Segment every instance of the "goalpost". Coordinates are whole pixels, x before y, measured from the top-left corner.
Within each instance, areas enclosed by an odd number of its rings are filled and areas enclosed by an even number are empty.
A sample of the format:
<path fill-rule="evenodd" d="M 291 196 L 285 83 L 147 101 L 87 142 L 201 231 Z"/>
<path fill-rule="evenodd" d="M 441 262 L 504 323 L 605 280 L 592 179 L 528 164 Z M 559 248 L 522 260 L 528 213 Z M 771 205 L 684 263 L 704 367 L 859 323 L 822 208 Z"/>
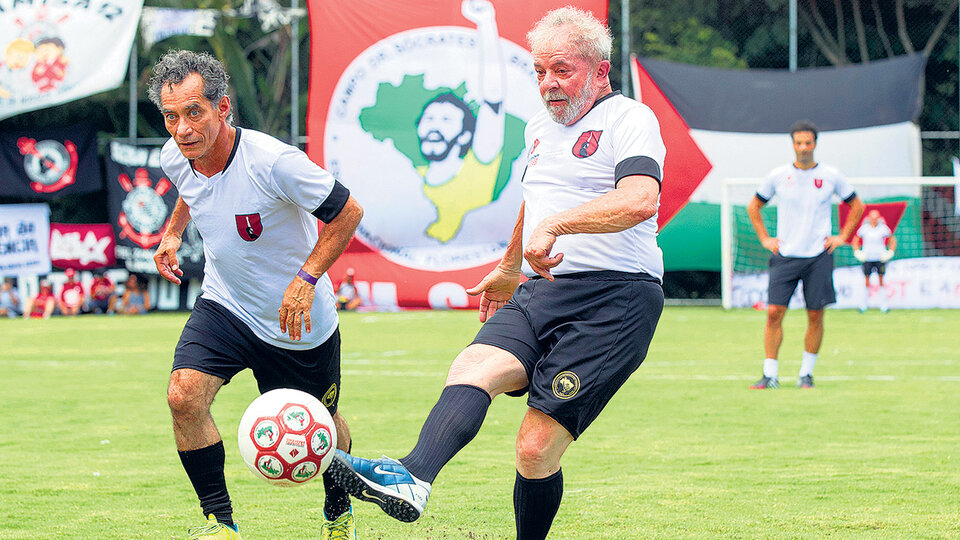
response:
<path fill-rule="evenodd" d="M 870 308 L 878 304 L 879 295 L 886 295 L 891 308 L 960 308 L 960 177 L 862 177 L 849 179 L 861 199 L 868 206 L 864 216 L 872 209 L 878 209 L 897 239 L 896 255 L 887 265 L 884 290 L 878 289 L 875 275 L 869 289 L 865 288 L 863 272 L 848 243 L 834 251 L 834 280 L 837 291 L 837 308 L 857 307 L 862 294 L 870 299 Z M 767 269 L 770 253 L 760 245 L 745 208 L 762 180 L 758 178 L 731 178 L 722 182 L 720 215 L 722 304 L 724 309 L 766 305 Z M 776 236 L 777 196 L 760 210 L 769 233 Z M 840 218 L 846 216 L 848 207 L 835 198 L 833 213 L 833 233 L 839 232 Z M 795 293 L 790 307 L 802 307 L 802 294 Z"/>

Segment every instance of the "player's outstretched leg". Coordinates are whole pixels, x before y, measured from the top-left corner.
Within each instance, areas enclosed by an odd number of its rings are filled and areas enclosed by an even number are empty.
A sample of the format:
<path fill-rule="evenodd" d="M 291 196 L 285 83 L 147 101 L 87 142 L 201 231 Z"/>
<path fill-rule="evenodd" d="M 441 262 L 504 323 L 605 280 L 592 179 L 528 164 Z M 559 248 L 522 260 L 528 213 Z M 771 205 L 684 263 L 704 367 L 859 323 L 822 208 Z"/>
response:
<path fill-rule="evenodd" d="M 339 451 L 335 455 L 328 472 L 351 495 L 364 501 L 376 503 L 390 516 L 401 521 L 410 522 L 419 518 L 423 511 L 433 482 L 443 466 L 478 433 L 491 401 L 491 395 L 481 387 L 465 384 L 452 384 L 444 388 L 437 403 L 431 411 L 422 428 L 415 448 L 400 461 L 385 457 L 375 460 L 358 458 Z"/>
<path fill-rule="evenodd" d="M 337 449 L 328 471 L 337 483 L 353 496 L 361 500 L 378 504 L 384 512 L 394 518 L 404 522 L 413 522 L 419 518 L 424 509 L 431 490 L 431 484 L 414 477 L 400 462 L 384 456 L 379 459 L 367 459 L 355 457 Z"/>

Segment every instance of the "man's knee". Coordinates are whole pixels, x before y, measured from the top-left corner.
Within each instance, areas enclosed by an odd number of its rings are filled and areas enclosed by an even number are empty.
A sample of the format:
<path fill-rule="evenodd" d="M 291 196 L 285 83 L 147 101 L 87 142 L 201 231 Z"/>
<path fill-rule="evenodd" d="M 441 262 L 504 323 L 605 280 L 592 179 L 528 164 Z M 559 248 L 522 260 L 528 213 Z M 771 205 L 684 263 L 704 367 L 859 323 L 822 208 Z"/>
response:
<path fill-rule="evenodd" d="M 822 326 L 823 320 L 824 311 L 822 310 L 807 310 L 808 317 L 808 321 L 810 326 Z"/>
<path fill-rule="evenodd" d="M 771 327 L 778 327 L 781 325 L 786 312 L 786 306 L 778 306 L 772 305 L 768 306 L 767 315 L 767 325 Z"/>
<path fill-rule="evenodd" d="M 526 372 L 519 360 L 511 354 L 501 349 L 489 345 L 477 344 L 472 344 L 462 351 L 456 358 L 450 368 L 446 382 L 446 386 L 459 385 L 470 385 L 480 387 L 493 397 L 501 393 L 526 387 L 527 381 Z"/>
<path fill-rule="evenodd" d="M 194 370 L 180 369 L 172 372 L 169 381 L 167 397 L 168 405 L 174 417 L 204 415 L 209 412 L 210 404 L 219 384 L 215 384 L 213 379 L 222 380 Z"/>
<path fill-rule="evenodd" d="M 551 438 L 545 431 L 539 430 L 521 430 L 517 437 L 516 446 L 516 456 L 518 468 L 529 470 L 540 470 L 552 468 L 555 460 L 549 451 Z"/>

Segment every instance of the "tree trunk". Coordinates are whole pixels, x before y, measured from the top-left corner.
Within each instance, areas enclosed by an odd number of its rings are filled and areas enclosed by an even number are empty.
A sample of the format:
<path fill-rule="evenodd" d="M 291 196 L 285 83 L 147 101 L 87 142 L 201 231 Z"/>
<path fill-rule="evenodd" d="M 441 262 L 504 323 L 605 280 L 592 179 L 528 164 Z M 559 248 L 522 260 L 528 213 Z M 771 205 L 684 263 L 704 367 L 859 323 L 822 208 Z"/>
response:
<path fill-rule="evenodd" d="M 838 54 L 844 64 L 849 62 L 846 51 L 845 24 L 841 0 L 834 0 L 836 22 L 837 28 L 837 32 Z"/>
<path fill-rule="evenodd" d="M 825 36 L 820 30 L 817 25 L 812 19 L 811 15 L 805 10 L 801 8 L 798 11 L 799 16 L 805 26 L 808 27 L 814 42 L 822 53 L 832 65 L 840 65 L 840 58 L 836 55 L 834 47 L 829 42 L 829 33 Z"/>

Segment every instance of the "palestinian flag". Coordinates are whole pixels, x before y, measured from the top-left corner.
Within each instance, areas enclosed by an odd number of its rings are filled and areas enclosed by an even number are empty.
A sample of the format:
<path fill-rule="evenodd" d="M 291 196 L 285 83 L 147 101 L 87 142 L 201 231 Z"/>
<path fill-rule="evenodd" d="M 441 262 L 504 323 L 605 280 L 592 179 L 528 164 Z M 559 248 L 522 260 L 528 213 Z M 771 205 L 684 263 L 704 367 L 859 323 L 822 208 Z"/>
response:
<path fill-rule="evenodd" d="M 669 208 L 660 238 L 667 270 L 720 270 L 720 202 L 722 181 L 727 178 L 764 178 L 773 168 L 795 160 L 789 133 L 790 126 L 799 119 L 812 120 L 820 130 L 815 159 L 838 168 L 849 178 L 877 176 L 919 176 L 921 172 L 921 140 L 917 121 L 921 108 L 925 58 L 919 54 L 851 66 L 807 69 L 794 72 L 779 70 L 732 70 L 693 66 L 642 58 L 633 62 L 635 95 L 658 115 L 667 149 L 662 204 Z"/>

